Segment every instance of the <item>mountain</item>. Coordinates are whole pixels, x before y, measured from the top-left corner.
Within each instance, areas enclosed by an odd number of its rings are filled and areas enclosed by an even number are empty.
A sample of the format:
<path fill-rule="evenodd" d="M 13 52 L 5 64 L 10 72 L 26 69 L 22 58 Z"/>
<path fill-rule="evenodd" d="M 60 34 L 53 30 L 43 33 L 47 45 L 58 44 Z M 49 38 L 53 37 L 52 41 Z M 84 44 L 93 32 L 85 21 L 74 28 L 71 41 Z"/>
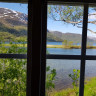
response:
<path fill-rule="evenodd" d="M 0 22 L 1 22 L 4 24 L 8 23 L 9 24 L 14 26 L 15 25 L 22 25 L 26 26 L 27 25 L 28 15 L 27 15 L 23 13 L 22 13 L 12 10 L 5 8 L 0 8 Z M 4 22 L 2 22 L 2 21 L 3 21 Z"/>
<path fill-rule="evenodd" d="M 5 33 L 9 39 L 9 36 L 11 40 L 11 37 L 15 37 L 26 36 L 27 34 L 27 27 L 28 15 L 23 13 L 22 13 L 12 10 L 5 8 L 0 8 L 0 37 L 1 35 L 4 40 L 5 39 L 7 38 L 3 38 Z"/>
<path fill-rule="evenodd" d="M 23 13 L 18 12 L 7 8 L 0 8 L 0 40 L 4 39 L 6 41 L 13 39 L 15 40 L 16 39 L 20 37 L 20 38 L 23 37 L 27 40 L 27 35 L 26 37 L 27 33 L 27 29 L 28 15 Z M 80 43 L 82 38 L 80 37 L 83 37 L 79 34 L 71 33 L 70 32 L 64 33 L 57 31 L 51 31 L 47 29 L 47 41 L 62 41 L 66 40 L 69 41 L 73 41 L 74 43 L 78 43 L 76 42 Z M 96 42 L 96 38 L 88 37 L 87 41 L 90 42 Z"/>
<path fill-rule="evenodd" d="M 72 33 L 68 32 L 64 33 L 57 31 L 49 31 L 48 29 L 47 35 L 48 39 L 47 37 L 47 41 L 62 41 L 66 40 L 69 41 L 73 41 L 75 43 L 81 43 L 82 37 L 82 35 L 80 34 Z M 88 37 L 87 40 L 89 43 L 96 42 L 96 37 L 91 38 L 93 37 Z"/>

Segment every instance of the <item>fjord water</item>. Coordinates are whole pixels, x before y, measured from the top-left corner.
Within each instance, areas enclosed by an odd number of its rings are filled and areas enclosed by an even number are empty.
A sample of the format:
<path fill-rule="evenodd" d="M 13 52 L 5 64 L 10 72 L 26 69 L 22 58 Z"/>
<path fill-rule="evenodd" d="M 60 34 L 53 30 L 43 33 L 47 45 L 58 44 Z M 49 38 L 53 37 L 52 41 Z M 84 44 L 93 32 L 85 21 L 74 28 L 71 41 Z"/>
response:
<path fill-rule="evenodd" d="M 47 51 L 51 54 L 55 54 L 68 55 L 81 55 L 81 49 L 70 49 L 56 48 L 47 48 Z M 86 49 L 86 55 L 96 55 L 96 49 Z M 47 45 L 62 45 L 62 42 L 47 42 Z M 96 46 L 96 44 L 93 45 Z"/>
<path fill-rule="evenodd" d="M 55 68 L 57 73 L 56 78 L 54 82 L 55 82 L 55 89 L 62 89 L 72 87 L 72 80 L 69 76 L 69 74 L 72 74 L 74 68 L 75 69 L 79 69 L 80 71 L 80 62 L 82 61 L 78 60 L 68 60 L 62 59 L 64 60 L 60 59 L 47 59 L 47 66 L 50 66 L 52 70 L 54 67 L 54 70 Z M 54 54 L 69 55 L 81 55 L 81 49 L 71 49 L 55 48 L 47 48 L 47 49 L 50 54 Z M 92 77 L 96 76 L 96 63 L 95 59 L 94 61 L 92 60 L 88 60 L 90 61 L 87 61 L 86 65 L 85 74 L 86 78 L 88 77 Z M 86 55 L 96 55 L 96 49 L 87 49 L 86 51 Z M 54 46 L 56 43 L 55 41 L 55 43 Z M 50 43 L 51 45 L 51 42 Z"/>

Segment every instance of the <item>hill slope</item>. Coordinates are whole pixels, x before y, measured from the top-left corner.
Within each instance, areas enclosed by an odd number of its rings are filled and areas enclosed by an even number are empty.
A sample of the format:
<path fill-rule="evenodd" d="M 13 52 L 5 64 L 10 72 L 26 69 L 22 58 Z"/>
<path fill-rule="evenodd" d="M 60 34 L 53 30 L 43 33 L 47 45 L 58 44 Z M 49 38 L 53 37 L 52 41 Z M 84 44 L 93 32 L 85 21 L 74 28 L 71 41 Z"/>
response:
<path fill-rule="evenodd" d="M 1 38 L 5 40 L 6 41 L 9 37 L 10 39 L 10 40 L 14 38 L 15 40 L 16 37 L 25 36 L 27 35 L 27 25 L 28 15 L 27 15 L 23 13 L 22 13 L 12 10 L 5 8 L 0 8 L 0 34 Z M 6 33 L 7 36 L 5 36 Z"/>
<path fill-rule="evenodd" d="M 74 43 L 78 43 L 76 42 L 81 43 L 82 37 L 82 35 L 81 34 L 69 33 L 64 33 L 57 31 L 49 31 L 48 29 L 47 35 L 48 39 L 47 37 L 47 41 L 62 41 L 66 40 L 69 41 L 73 41 Z M 93 38 L 89 37 L 88 36 L 87 41 L 93 43 L 91 42 L 96 42 L 96 38 Z"/>

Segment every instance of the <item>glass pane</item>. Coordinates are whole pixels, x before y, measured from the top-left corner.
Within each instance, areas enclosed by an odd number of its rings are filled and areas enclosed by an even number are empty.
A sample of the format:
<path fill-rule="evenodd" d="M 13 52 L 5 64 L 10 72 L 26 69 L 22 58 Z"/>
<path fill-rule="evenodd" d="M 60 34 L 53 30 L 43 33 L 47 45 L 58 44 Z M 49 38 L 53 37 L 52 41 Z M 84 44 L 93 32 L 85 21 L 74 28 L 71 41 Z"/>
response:
<path fill-rule="evenodd" d="M 88 30 L 87 35 L 87 49 L 86 54 L 89 55 L 96 55 L 96 7 L 91 6 L 90 5 L 89 10 L 88 14 L 89 12 L 88 17 L 88 27 L 87 32 Z"/>
<path fill-rule="evenodd" d="M 84 92 L 84 96 L 96 96 L 96 61 L 94 60 L 91 61 L 89 60 L 86 61 L 85 72 L 85 81 Z"/>
<path fill-rule="evenodd" d="M 83 14 L 83 6 L 76 6 L 60 5 L 48 5 L 48 11 L 47 15 L 48 13 L 47 23 L 48 27 L 47 25 L 47 50 L 48 50 L 50 54 L 57 54 L 74 55 L 80 55 L 81 53 L 81 44 L 82 34 L 82 30 Z"/>
<path fill-rule="evenodd" d="M 27 26 L 28 12 L 27 14 L 28 9 L 27 8 L 28 4 L 12 3 L 1 3 L 0 1 L 0 53 L 27 53 Z M 22 50 L 24 51 L 21 51 Z"/>
<path fill-rule="evenodd" d="M 79 93 L 79 84 L 80 68 L 80 61 L 78 60 L 61 60 L 55 59 L 57 60 L 53 59 L 47 59 L 47 63 L 46 74 L 46 96 L 77 96 Z M 68 95 L 69 94 L 71 95 Z"/>
<path fill-rule="evenodd" d="M 27 60 L 25 59 L 0 59 L 0 96 L 26 96 L 26 68 Z"/>

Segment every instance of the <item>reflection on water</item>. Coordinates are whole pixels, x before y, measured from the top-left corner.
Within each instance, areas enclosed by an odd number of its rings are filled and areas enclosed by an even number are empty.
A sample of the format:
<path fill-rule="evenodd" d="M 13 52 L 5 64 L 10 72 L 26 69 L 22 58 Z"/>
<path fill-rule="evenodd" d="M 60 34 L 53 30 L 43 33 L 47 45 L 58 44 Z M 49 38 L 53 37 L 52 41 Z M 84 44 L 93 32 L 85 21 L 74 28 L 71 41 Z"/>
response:
<path fill-rule="evenodd" d="M 48 52 L 51 54 L 57 54 L 70 55 L 80 55 L 81 53 L 81 49 L 69 49 L 57 48 L 47 48 Z"/>
<path fill-rule="evenodd" d="M 57 75 L 56 74 L 55 85 L 56 90 L 57 89 L 61 89 L 65 88 L 72 87 L 72 79 L 67 75 L 72 74 L 74 68 L 75 69 L 80 69 L 80 61 L 78 60 L 59 60 L 55 59 L 57 60 L 53 59 L 49 60 L 51 59 L 47 59 L 47 66 L 50 66 L 53 70 L 53 68 L 56 69 Z M 87 61 L 86 65 L 85 76 L 88 77 L 92 77 L 96 76 L 96 61 Z"/>
<path fill-rule="evenodd" d="M 72 87 L 72 80 L 69 76 L 69 74 L 72 74 L 73 73 L 73 69 L 79 69 L 80 71 L 80 61 L 78 60 L 59 60 L 55 59 L 57 60 L 51 59 L 53 60 L 47 59 L 47 66 L 50 66 L 53 70 L 53 68 L 56 69 L 57 75 L 56 74 L 55 84 L 55 88 L 58 89 L 62 89 L 68 87 Z"/>
<path fill-rule="evenodd" d="M 69 55 L 80 55 L 81 53 L 81 49 L 70 49 L 56 48 L 47 48 L 48 52 L 51 54 L 56 54 Z M 86 49 L 86 55 L 96 55 L 96 49 Z"/>

